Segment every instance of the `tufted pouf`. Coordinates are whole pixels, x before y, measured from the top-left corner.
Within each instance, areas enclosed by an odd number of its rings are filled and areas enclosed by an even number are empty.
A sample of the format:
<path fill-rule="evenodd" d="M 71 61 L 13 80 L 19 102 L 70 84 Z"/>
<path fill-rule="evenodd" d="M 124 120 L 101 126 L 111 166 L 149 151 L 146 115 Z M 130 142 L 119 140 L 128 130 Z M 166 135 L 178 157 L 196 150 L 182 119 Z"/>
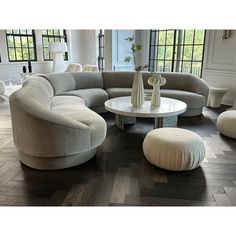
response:
<path fill-rule="evenodd" d="M 222 113 L 218 116 L 217 122 L 217 126 L 220 133 L 231 138 L 232 138 L 236 139 L 236 110 L 229 110 L 231 111 L 226 111 Z"/>
<path fill-rule="evenodd" d="M 205 147 L 203 142 L 200 136 L 193 132 L 184 129 L 176 128 L 158 128 L 160 129 L 155 129 L 149 132 L 145 138 L 143 144 L 143 148 L 144 154 L 149 162 L 159 167 L 167 170 L 178 171 L 190 170 L 195 168 L 199 166 L 205 156 Z"/>

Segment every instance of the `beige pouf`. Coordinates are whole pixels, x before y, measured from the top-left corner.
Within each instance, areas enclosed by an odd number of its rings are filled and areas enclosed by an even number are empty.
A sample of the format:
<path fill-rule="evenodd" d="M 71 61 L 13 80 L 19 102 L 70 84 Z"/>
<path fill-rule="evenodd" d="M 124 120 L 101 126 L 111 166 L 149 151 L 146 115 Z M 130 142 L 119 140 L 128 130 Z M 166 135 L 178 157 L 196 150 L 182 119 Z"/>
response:
<path fill-rule="evenodd" d="M 190 170 L 195 168 L 199 166 L 205 156 L 205 147 L 203 142 L 200 136 L 193 132 L 184 129 L 176 128 L 158 128 L 160 129 L 155 129 L 149 132 L 145 138 L 143 144 L 143 150 L 146 157 L 149 162 L 159 167 L 167 170 L 178 171 Z"/>
<path fill-rule="evenodd" d="M 226 111 L 220 114 L 217 120 L 217 126 L 220 133 L 231 138 L 232 138 L 236 139 L 236 110 L 229 110 L 231 111 Z"/>

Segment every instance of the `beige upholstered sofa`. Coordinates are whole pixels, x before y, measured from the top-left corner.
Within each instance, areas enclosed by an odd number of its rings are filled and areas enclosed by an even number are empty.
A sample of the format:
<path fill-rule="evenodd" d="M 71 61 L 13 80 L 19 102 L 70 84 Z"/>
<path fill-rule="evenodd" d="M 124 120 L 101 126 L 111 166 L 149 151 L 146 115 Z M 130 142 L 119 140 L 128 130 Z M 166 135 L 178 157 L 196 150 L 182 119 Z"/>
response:
<path fill-rule="evenodd" d="M 104 106 L 104 102 L 110 98 L 130 95 L 134 74 L 134 72 L 76 72 L 72 73 L 68 72 L 43 75 L 43 77 L 29 79 L 21 89 L 11 95 L 10 102 L 14 142 L 19 152 L 21 161 L 28 166 L 39 169 L 57 169 L 71 167 L 82 163 L 88 160 L 94 156 L 96 152 L 96 148 L 104 141 L 106 134 L 106 124 L 103 118 L 97 114 L 105 111 Z M 187 110 L 184 115 L 191 116 L 201 114 L 203 108 L 206 104 L 208 92 L 208 87 L 204 81 L 194 76 L 188 74 L 172 73 L 162 73 L 162 76 L 166 78 L 167 82 L 161 91 L 163 96 L 179 99 L 187 103 Z M 146 82 L 151 73 L 143 73 L 145 92 L 151 94 L 151 86 Z"/>
<path fill-rule="evenodd" d="M 93 157 L 96 153 L 96 148 L 104 141 L 106 134 L 106 123 L 104 119 L 85 105 L 85 100 L 78 96 L 56 96 L 62 87 L 69 88 L 61 81 L 53 88 L 51 84 L 44 78 L 32 78 L 25 83 L 23 88 L 14 93 L 10 97 L 10 104 L 12 121 L 13 135 L 14 142 L 19 152 L 21 162 L 33 168 L 40 169 L 59 169 L 74 166 L 82 163 Z"/>

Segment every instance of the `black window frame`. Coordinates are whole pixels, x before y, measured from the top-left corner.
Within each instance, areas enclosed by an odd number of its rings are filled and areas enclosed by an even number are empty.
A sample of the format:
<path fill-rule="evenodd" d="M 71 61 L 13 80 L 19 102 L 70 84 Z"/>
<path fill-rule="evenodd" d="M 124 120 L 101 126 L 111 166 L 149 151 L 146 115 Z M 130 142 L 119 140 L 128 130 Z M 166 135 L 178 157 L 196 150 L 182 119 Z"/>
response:
<path fill-rule="evenodd" d="M 15 33 L 16 29 L 14 31 L 12 28 L 11 32 L 12 31 L 11 33 L 7 32 L 10 30 L 5 30 L 6 40 L 7 43 L 8 59 L 9 62 L 20 62 L 33 61 L 37 61 L 37 56 L 36 43 L 35 30 L 33 30 L 31 29 L 31 33 L 27 33 L 30 29 L 25 29 L 26 33 L 22 33 L 23 29 L 18 30 L 19 32 L 20 33 Z M 15 37 L 20 37 L 21 45 L 22 46 L 18 47 L 16 47 L 15 41 Z M 22 49 L 21 50 L 22 55 L 22 59 L 17 59 L 17 55 L 16 52 L 18 48 Z M 11 60 L 10 57 L 10 49 L 14 49 L 15 56 L 15 60 Z M 8 37 L 13 37 L 14 47 L 10 47 L 8 41 Z M 27 47 L 23 47 L 22 44 L 22 37 L 27 37 Z M 28 52 L 28 58 L 26 59 L 24 59 L 23 54 L 23 49 L 26 48 L 27 48 Z M 29 42 L 28 38 L 31 37 L 32 37 L 33 47 L 31 47 L 29 46 Z M 34 59 L 31 59 L 30 56 L 30 49 L 33 49 L 34 55 Z"/>
<path fill-rule="evenodd" d="M 186 32 L 189 30 L 173 30 L 169 29 L 169 30 L 150 30 L 150 34 L 149 57 L 149 71 L 157 71 L 158 66 L 158 62 L 163 62 L 163 70 L 160 71 L 166 71 L 165 63 L 167 62 L 171 62 L 171 69 L 167 71 L 176 72 L 184 72 L 183 70 L 183 66 L 184 62 L 189 63 L 190 63 L 190 71 L 189 73 L 197 75 L 196 74 L 198 73 L 193 73 L 193 63 L 201 63 L 201 65 L 200 74 L 196 76 L 202 77 L 203 63 L 205 49 L 206 31 L 207 30 L 204 30 L 204 34 L 203 43 L 195 43 L 195 34 L 196 30 L 193 30 L 193 39 L 192 43 L 186 43 L 185 40 Z M 165 31 L 165 37 L 167 37 L 167 32 L 169 31 L 173 31 L 174 35 L 173 39 L 173 43 L 169 44 L 167 44 L 167 38 L 165 38 L 165 43 L 163 44 L 159 44 L 159 40 L 157 43 L 159 32 L 163 32 Z M 203 47 L 202 52 L 202 56 L 201 60 L 194 60 L 193 56 L 194 54 L 194 46 L 201 46 Z M 192 47 L 191 55 L 191 59 L 189 60 L 184 59 L 184 50 L 186 46 L 188 47 Z M 173 46 L 172 57 L 172 59 L 166 59 L 166 47 L 168 46 Z M 159 47 L 163 47 L 165 48 L 164 53 L 164 59 L 161 59 L 157 58 L 158 53 L 158 49 Z M 183 42 L 179 43 L 181 41 L 177 38 L 181 35 L 179 34 L 183 34 L 182 41 Z M 178 53 L 182 52 L 181 58 L 179 58 L 180 54 Z M 175 65 L 175 63 L 177 64 L 178 62 L 179 66 Z M 182 46 L 182 50 L 181 52 L 181 48 Z"/>
<path fill-rule="evenodd" d="M 99 71 L 103 71 L 105 66 L 105 59 L 104 55 L 105 43 L 105 31 L 103 30 L 99 30 L 98 39 L 98 65 Z"/>
<path fill-rule="evenodd" d="M 43 56 L 43 60 L 46 61 L 53 61 L 53 57 L 51 53 L 49 51 L 49 58 L 45 58 L 45 50 L 43 49 L 47 48 L 48 50 L 48 44 L 46 47 L 44 44 L 44 39 L 47 39 L 48 43 L 50 42 L 50 38 L 51 40 L 52 38 L 54 43 L 56 40 L 56 39 L 60 39 L 60 42 L 66 42 L 67 44 L 67 37 L 66 30 L 63 29 L 63 34 L 57 34 L 54 32 L 59 30 L 57 29 L 46 29 L 48 30 L 44 30 L 42 31 L 47 31 L 47 34 L 42 33 L 42 40 Z M 67 61 L 68 61 L 68 52 L 65 52 L 64 55 L 64 60 Z M 53 30 L 53 34 L 49 34 L 48 32 L 49 30 Z"/>

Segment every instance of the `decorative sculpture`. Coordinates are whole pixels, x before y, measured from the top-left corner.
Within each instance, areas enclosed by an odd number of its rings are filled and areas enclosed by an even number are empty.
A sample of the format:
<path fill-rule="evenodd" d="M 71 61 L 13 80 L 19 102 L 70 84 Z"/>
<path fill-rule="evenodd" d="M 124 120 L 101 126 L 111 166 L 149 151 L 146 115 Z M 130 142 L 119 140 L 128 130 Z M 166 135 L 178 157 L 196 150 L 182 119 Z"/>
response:
<path fill-rule="evenodd" d="M 160 96 L 160 86 L 162 86 L 166 84 L 166 79 L 159 74 L 160 75 L 156 74 L 153 74 L 150 78 L 149 76 L 148 83 L 149 85 L 153 86 L 153 88 L 151 100 L 151 106 L 154 106 L 159 107 L 161 103 Z"/>

